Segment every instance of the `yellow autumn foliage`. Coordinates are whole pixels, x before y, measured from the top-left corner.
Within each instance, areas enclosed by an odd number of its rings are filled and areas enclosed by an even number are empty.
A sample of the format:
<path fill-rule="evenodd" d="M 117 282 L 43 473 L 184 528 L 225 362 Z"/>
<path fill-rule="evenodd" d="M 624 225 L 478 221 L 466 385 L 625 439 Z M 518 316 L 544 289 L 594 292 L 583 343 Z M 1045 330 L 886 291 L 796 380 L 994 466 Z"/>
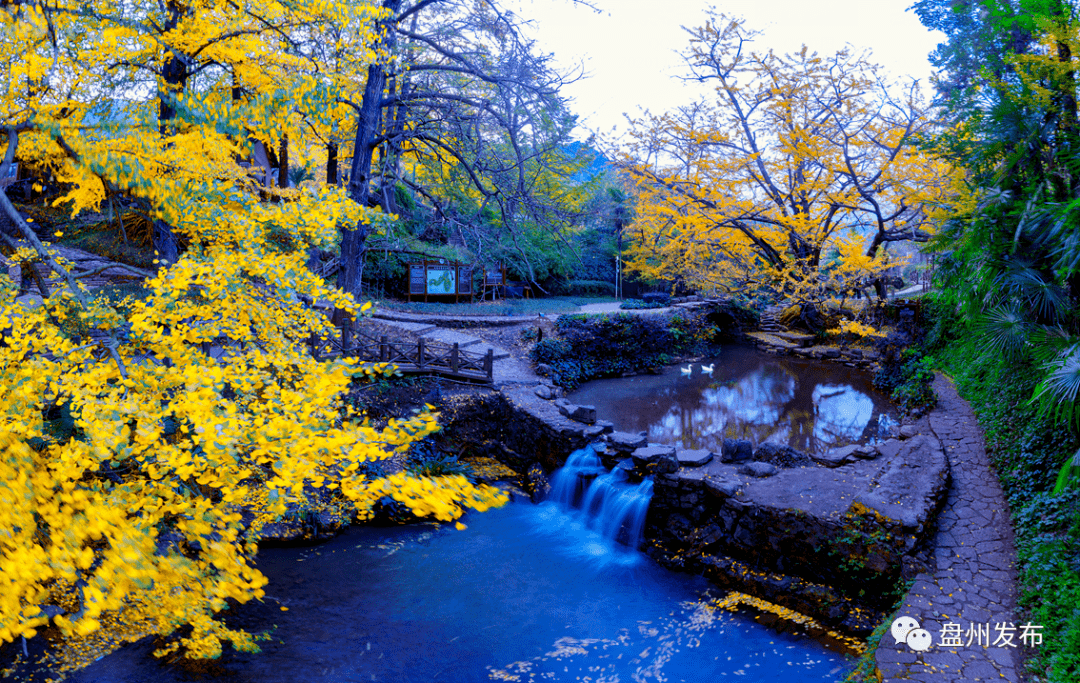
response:
<path fill-rule="evenodd" d="M 775 299 L 814 303 L 867 286 L 900 260 L 887 261 L 885 247 L 891 242 L 928 240 L 935 228 L 931 215 L 954 172 L 916 147 L 919 136 L 931 127 L 917 83 L 894 84 L 864 56 L 845 49 L 833 55 L 818 54 L 805 47 L 793 54 L 760 53 L 750 50 L 755 34 L 740 20 L 712 13 L 705 25 L 689 30 L 691 40 L 684 54 L 692 78 L 714 87 L 714 95 L 662 114 L 646 113 L 633 122 L 622 163 L 635 182 L 636 208 L 628 266 L 648 279 L 678 281 L 700 290 L 734 293 L 765 292 Z"/>
<path fill-rule="evenodd" d="M 305 249 L 335 245 L 341 226 L 383 219 L 336 188 L 275 190 L 276 204 L 260 201 L 261 184 L 241 163 L 255 139 L 277 140 L 284 131 L 303 145 L 300 118 L 335 108 L 343 80 L 328 77 L 290 40 L 333 27 L 351 40 L 354 66 L 371 59 L 379 11 L 373 4 L 317 0 L 228 3 L 206 0 L 186 5 L 94 3 L 8 4 L 0 8 L 0 67 L 9 76 L 0 90 L 0 172 L 13 157 L 53 176 L 66 189 L 59 201 L 75 212 L 99 207 L 108 185 L 141 200 L 187 244 L 187 250 L 145 282 L 146 298 L 115 303 L 93 297 L 0 195 L 0 209 L 30 245 L 16 251 L 12 259 L 44 261 L 66 284 L 36 309 L 16 302 L 16 283 L 0 275 L 0 642 L 33 637 L 50 624 L 70 643 L 92 643 L 99 651 L 148 634 L 183 633 L 158 653 L 182 650 L 191 657 L 215 657 L 225 641 L 240 649 L 256 648 L 254 636 L 228 628 L 214 617 L 230 603 L 262 598 L 267 580 L 253 564 L 263 524 L 304 504 L 316 491 L 365 520 L 378 500 L 390 496 L 416 513 L 447 521 L 506 501 L 498 490 L 454 477 L 430 480 L 406 475 L 381 476 L 372 467 L 440 428 L 430 410 L 376 429 L 342 399 L 354 378 L 388 376 L 394 368 L 347 359 L 315 360 L 309 340 L 333 333 L 325 317 L 302 304 L 303 299 L 322 300 L 358 317 L 367 308 L 304 269 Z M 192 78 L 180 89 L 162 79 L 160 68 L 169 55 L 183 55 Z M 158 98 L 176 111 L 159 121 Z M 238 81 L 246 93 L 239 101 L 229 95 Z"/>

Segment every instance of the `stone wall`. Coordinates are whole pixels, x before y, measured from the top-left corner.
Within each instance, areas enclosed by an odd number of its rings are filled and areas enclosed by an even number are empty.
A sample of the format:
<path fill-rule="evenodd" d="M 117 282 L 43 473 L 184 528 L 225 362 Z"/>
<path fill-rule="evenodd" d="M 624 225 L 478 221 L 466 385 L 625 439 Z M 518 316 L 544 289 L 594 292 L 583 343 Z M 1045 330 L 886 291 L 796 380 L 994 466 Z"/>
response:
<path fill-rule="evenodd" d="M 787 447 L 764 444 L 755 449 L 746 441 L 726 441 L 721 454 L 649 443 L 643 435 L 613 432 L 609 423 L 588 424 L 594 413 L 538 396 L 536 387 L 516 387 L 484 395 L 447 396 L 441 408 L 444 431 L 437 437 L 451 453 L 465 449 L 497 459 L 525 475 L 528 483 L 562 466 L 570 453 L 592 443 L 608 467 L 623 467 L 635 477 L 652 476 L 656 485 L 646 524 L 646 552 L 668 568 L 704 574 L 716 584 L 742 591 L 808 615 L 833 628 L 858 635 L 868 635 L 894 601 L 898 579 L 911 577 L 923 570 L 934 532 L 936 514 L 948 490 L 948 462 L 938 440 L 908 425 L 893 439 L 876 446 L 850 446 L 812 457 Z"/>
<path fill-rule="evenodd" d="M 912 578 L 923 566 L 933 533 L 936 513 L 948 490 L 948 463 L 938 441 L 932 436 L 916 435 L 906 440 L 891 440 L 873 448 L 864 448 L 862 456 L 845 465 L 842 457 L 823 457 L 835 467 L 803 463 L 781 449 L 760 447 L 750 461 L 740 463 L 736 445 L 701 467 L 676 466 L 662 458 L 643 466 L 637 450 L 632 455 L 638 473 L 653 472 L 655 486 L 646 529 L 650 554 L 667 566 L 704 573 L 716 582 L 795 609 L 849 633 L 868 634 L 896 598 L 892 591 L 900 578 Z"/>

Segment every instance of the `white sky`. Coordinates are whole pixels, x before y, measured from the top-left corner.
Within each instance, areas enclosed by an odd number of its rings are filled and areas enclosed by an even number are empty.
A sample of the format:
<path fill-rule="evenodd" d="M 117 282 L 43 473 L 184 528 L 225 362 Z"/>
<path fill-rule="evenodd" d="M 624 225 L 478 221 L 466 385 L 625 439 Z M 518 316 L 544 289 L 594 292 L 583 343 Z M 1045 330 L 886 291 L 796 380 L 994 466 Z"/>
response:
<path fill-rule="evenodd" d="M 571 107 L 586 128 L 606 133 L 613 127 L 624 128 L 623 112 L 635 115 L 640 107 L 658 113 L 694 99 L 697 86 L 684 83 L 675 76 L 687 73 L 677 52 L 687 46 L 687 35 L 681 27 L 702 25 L 709 2 L 700 0 L 592 0 L 601 13 L 574 5 L 568 0 L 513 0 L 507 4 L 521 17 L 536 22 L 533 34 L 542 50 L 553 54 L 563 70 L 582 63 L 589 77 L 565 88 L 565 94 L 573 100 Z M 793 52 L 805 43 L 811 50 L 828 55 L 849 44 L 858 50 L 870 48 L 873 61 L 883 65 L 894 77 L 905 76 L 921 79 L 928 94 L 931 69 L 926 56 L 945 36 L 926 30 L 908 8 L 915 0 L 723 0 L 716 4 L 720 12 L 745 18 L 747 28 L 763 31 L 754 51 Z"/>

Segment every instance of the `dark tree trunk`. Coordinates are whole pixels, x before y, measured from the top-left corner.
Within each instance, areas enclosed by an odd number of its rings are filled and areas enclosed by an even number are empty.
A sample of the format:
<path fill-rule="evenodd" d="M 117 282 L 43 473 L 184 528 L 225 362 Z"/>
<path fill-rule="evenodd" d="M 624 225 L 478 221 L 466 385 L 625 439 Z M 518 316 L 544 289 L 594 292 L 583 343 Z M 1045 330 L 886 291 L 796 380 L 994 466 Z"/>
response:
<path fill-rule="evenodd" d="M 336 186 L 339 184 L 338 158 L 338 145 L 336 141 L 332 140 L 327 143 L 326 184 Z"/>
<path fill-rule="evenodd" d="M 283 133 L 280 141 L 278 157 L 279 164 L 278 181 L 279 188 L 285 188 L 289 187 L 289 173 L 288 150 L 288 138 L 287 134 Z"/>
<path fill-rule="evenodd" d="M 377 62 L 369 65 L 366 85 L 359 113 L 348 187 L 350 197 L 361 206 L 367 208 L 370 204 L 370 191 L 373 153 L 381 130 L 383 98 L 387 80 L 386 67 L 381 63 Z M 367 225 L 362 219 L 357 225 L 343 229 L 341 245 L 341 268 L 338 279 L 338 289 L 358 297 L 360 293 L 360 260 L 368 232 Z M 393 24 L 386 24 L 383 45 L 391 53 L 396 39 Z M 391 22 L 396 19 L 403 0 L 384 0 L 383 7 L 391 12 Z"/>

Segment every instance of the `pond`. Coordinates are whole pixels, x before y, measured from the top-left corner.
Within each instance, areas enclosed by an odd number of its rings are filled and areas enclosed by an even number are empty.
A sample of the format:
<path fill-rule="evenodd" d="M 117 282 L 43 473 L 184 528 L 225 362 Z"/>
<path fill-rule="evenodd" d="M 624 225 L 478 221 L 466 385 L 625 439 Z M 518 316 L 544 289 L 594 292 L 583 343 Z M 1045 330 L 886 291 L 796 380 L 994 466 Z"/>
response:
<path fill-rule="evenodd" d="M 550 501 L 541 505 L 520 502 L 466 518 L 467 530 L 421 525 L 388 528 L 358 527 L 318 547 L 263 549 L 258 564 L 270 579 L 265 601 L 241 606 L 229 618 L 230 625 L 273 634 L 260 655 L 228 654 L 193 673 L 154 662 L 149 644 L 129 647 L 108 656 L 73 677 L 81 683 L 134 683 L 200 681 L 271 683 L 364 681 L 413 682 L 508 680 L 527 681 L 747 681 L 804 682 L 841 680 L 852 662 L 806 636 L 764 626 L 751 614 L 709 609 L 705 603 L 721 595 L 702 578 L 666 571 L 636 552 L 610 544 L 581 513 Z"/>
<path fill-rule="evenodd" d="M 573 403 L 596 406 L 598 418 L 613 421 L 617 430 L 634 433 L 645 431 L 650 442 L 719 452 L 723 438 L 748 439 L 756 444 L 767 442 L 789 445 L 805 452 L 816 453 L 852 443 L 871 442 L 884 437 L 898 415 L 885 394 L 873 388 L 870 373 L 837 363 L 772 355 L 742 344 L 723 348 L 721 355 L 666 368 L 660 374 L 590 381 L 568 396 Z"/>

